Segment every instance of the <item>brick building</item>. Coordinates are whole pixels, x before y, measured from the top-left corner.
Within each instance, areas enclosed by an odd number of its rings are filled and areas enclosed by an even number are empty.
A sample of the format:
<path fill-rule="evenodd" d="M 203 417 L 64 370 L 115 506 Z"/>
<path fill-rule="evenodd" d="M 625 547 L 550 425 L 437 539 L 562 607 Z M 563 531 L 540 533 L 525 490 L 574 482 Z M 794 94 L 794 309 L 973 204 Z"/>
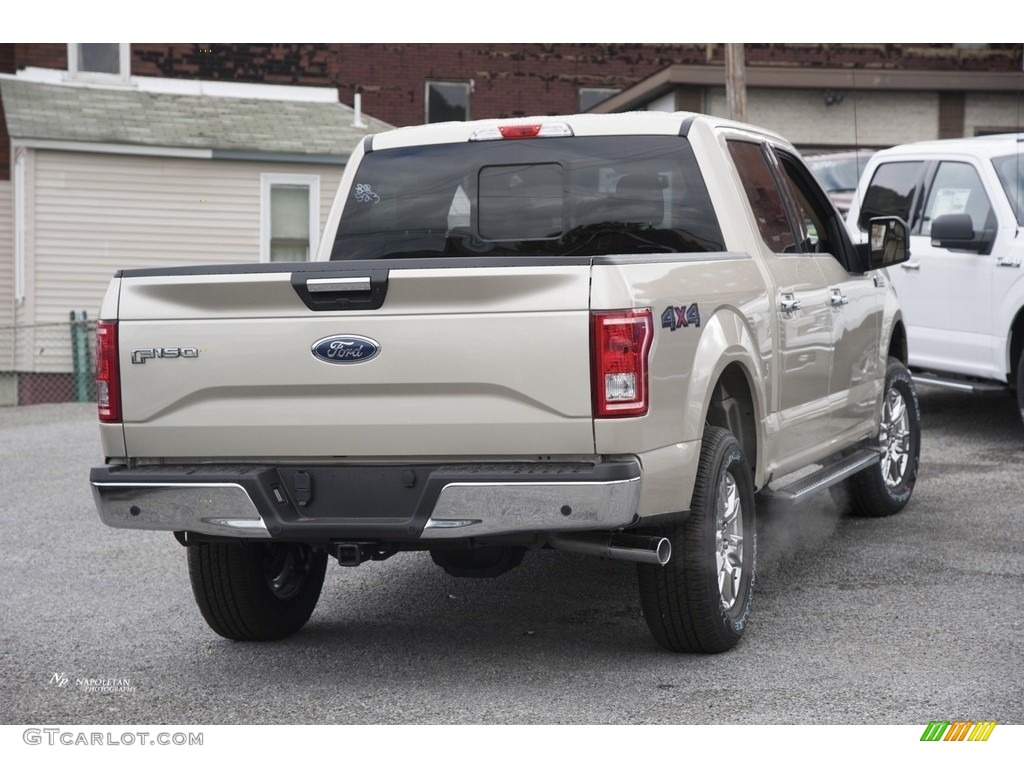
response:
<path fill-rule="evenodd" d="M 581 112 L 622 91 L 628 108 L 663 108 L 663 80 L 670 80 L 674 97 L 668 107 L 712 111 L 719 109 L 724 80 L 724 44 L 446 43 L 442 44 L 328 43 L 288 44 L 140 43 L 123 46 L 122 58 L 133 76 L 336 87 L 340 103 L 351 105 L 359 92 L 366 112 L 394 126 L 438 120 Z M 782 109 L 790 111 L 810 103 L 825 105 L 826 90 L 852 116 L 851 84 L 882 95 L 886 123 L 898 129 L 910 94 L 913 126 L 891 141 L 880 135 L 874 145 L 895 143 L 911 132 L 923 139 L 968 134 L 975 128 L 960 115 L 964 109 L 995 109 L 991 128 L 1019 128 L 1019 122 L 1002 125 L 1024 97 L 1024 47 L 1020 44 L 770 44 L 746 44 L 746 70 L 764 92 L 753 96 L 748 119 L 757 123 L 759 106 L 775 92 Z M 73 68 L 67 43 L 9 43 L 0 45 L 0 72 L 14 72 L 24 67 Z M 778 122 L 776 110 L 766 110 L 763 122 L 802 144 L 820 146 L 847 144 L 825 132 L 807 140 L 790 136 Z M 9 141 L 0 132 L 0 179 L 9 178 Z"/>
<path fill-rule="evenodd" d="M 121 44 L 0 43 L 0 403 L 42 400 L 25 383 L 66 377 L 73 357 L 66 340 L 42 343 L 43 328 L 66 322 L 70 311 L 86 310 L 92 318 L 115 268 L 311 257 L 350 150 L 367 133 L 388 127 L 439 121 L 595 111 L 689 110 L 726 115 L 724 44 L 445 43 Z M 909 141 L 1020 130 L 1024 121 L 1024 47 L 1020 44 L 746 44 L 747 120 L 780 132 L 803 149 L 876 148 Z"/>

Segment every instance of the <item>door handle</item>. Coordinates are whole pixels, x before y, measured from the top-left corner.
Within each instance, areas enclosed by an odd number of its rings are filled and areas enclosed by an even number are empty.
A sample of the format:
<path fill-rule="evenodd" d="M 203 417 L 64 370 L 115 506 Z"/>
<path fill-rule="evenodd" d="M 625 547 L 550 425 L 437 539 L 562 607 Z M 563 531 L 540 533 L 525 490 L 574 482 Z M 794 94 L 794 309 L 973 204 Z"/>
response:
<path fill-rule="evenodd" d="M 791 294 L 784 294 L 780 300 L 780 308 L 783 313 L 790 314 L 802 308 L 802 302 Z"/>
<path fill-rule="evenodd" d="M 842 293 L 840 289 L 830 289 L 830 302 L 832 307 L 840 307 L 848 304 L 849 302 L 848 297 Z"/>
<path fill-rule="evenodd" d="M 998 257 L 996 260 L 996 266 L 1002 267 L 1021 268 L 1021 259 L 1011 259 L 1003 257 Z"/>
<path fill-rule="evenodd" d="M 900 265 L 903 270 L 910 271 L 920 271 L 920 262 L 916 261 L 907 261 Z"/>

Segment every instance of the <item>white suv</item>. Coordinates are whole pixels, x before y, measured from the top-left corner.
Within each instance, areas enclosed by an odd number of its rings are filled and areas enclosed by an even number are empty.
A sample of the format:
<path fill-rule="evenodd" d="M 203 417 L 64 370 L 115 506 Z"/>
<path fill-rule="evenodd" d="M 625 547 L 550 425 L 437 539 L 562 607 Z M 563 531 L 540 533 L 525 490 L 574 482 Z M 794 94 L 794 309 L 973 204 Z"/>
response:
<path fill-rule="evenodd" d="M 847 217 L 847 226 L 855 242 L 865 240 L 867 220 L 878 215 L 900 216 L 909 224 L 911 258 L 888 272 L 897 291 L 907 327 L 910 366 L 919 382 L 970 390 L 1014 389 L 1024 418 L 1024 233 L 1024 133 L 912 143 L 877 152 L 866 167 Z"/>

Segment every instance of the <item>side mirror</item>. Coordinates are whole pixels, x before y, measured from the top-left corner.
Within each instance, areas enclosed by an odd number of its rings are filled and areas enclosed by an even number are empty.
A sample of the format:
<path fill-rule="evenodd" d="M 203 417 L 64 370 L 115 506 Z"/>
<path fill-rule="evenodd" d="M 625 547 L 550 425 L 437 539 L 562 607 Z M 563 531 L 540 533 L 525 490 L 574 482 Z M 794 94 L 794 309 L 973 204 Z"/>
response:
<path fill-rule="evenodd" d="M 988 253 L 991 244 L 984 231 L 980 233 L 975 232 L 971 217 L 966 213 L 941 215 L 932 221 L 930 237 L 932 245 L 936 247 L 981 253 Z"/>
<path fill-rule="evenodd" d="M 873 218 L 869 221 L 869 242 L 860 247 L 867 250 L 867 257 L 868 269 L 877 269 L 887 267 L 907 261 L 910 255 L 908 244 L 908 226 L 901 217 L 888 216 Z"/>

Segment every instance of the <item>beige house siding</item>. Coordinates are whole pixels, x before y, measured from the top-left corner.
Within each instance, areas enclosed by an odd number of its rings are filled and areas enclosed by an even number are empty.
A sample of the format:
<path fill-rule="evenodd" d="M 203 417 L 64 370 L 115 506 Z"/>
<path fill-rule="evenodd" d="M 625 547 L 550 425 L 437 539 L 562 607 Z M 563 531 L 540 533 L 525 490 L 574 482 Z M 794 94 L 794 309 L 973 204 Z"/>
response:
<path fill-rule="evenodd" d="M 0 329 L 13 324 L 14 296 L 14 258 L 12 181 L 0 181 Z M 8 358 L 9 350 L 4 346 L 4 337 L 0 334 L 0 369 L 4 368 Z"/>
<path fill-rule="evenodd" d="M 0 406 L 11 404 L 16 401 L 16 381 L 8 372 L 12 371 L 14 338 L 13 325 L 13 307 L 14 303 L 13 290 L 14 275 L 13 254 L 13 214 L 12 183 L 8 181 L 0 181 Z"/>
<path fill-rule="evenodd" d="M 259 262 L 261 172 L 320 176 L 320 230 L 342 174 L 342 166 L 231 161 L 34 150 L 32 203 L 29 207 L 29 229 L 34 235 L 27 259 L 27 286 L 30 319 L 20 321 L 33 324 L 66 323 L 72 310 L 84 310 L 94 319 L 112 275 L 120 269 Z M 55 344 L 51 350 L 35 345 L 30 369 L 39 372 L 66 372 L 71 370 L 70 348 Z"/>

